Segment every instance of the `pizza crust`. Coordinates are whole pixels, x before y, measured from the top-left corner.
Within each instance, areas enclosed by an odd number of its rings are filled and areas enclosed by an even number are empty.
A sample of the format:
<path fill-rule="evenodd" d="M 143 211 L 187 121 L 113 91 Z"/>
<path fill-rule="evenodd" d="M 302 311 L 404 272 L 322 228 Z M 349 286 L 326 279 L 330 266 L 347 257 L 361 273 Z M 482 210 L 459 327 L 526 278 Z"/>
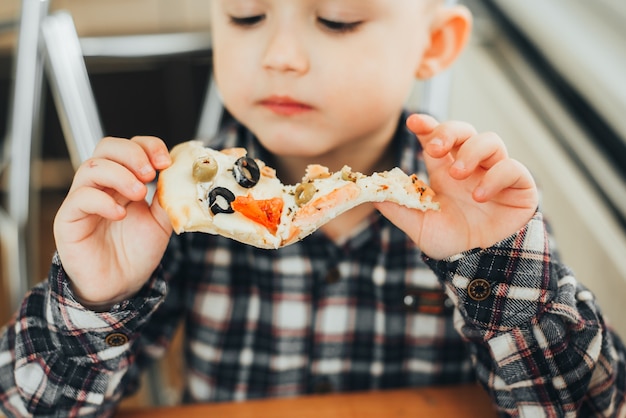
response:
<path fill-rule="evenodd" d="M 200 141 L 189 141 L 175 146 L 171 151 L 172 165 L 160 173 L 156 193 L 160 204 L 168 214 L 174 230 L 177 234 L 194 231 L 222 235 L 250 245 L 262 248 L 279 248 L 301 240 L 340 214 L 356 206 L 366 202 L 392 201 L 418 210 L 439 210 L 439 205 L 431 199 L 435 193 L 414 175 L 410 177 L 398 168 L 368 176 L 355 172 L 346 166 L 338 172 L 330 173 L 325 166 L 311 165 L 298 185 L 283 185 L 275 175 L 274 170 L 258 159 L 254 160 L 259 168 L 259 177 L 255 184 L 242 186 L 242 177 L 233 175 L 234 167 L 238 159 L 247 156 L 243 148 L 232 148 L 220 151 L 204 147 Z M 234 198 L 246 196 L 247 201 L 260 202 L 260 207 L 265 207 L 276 198 L 282 199 L 282 210 L 274 228 L 269 228 L 258 221 L 254 214 L 261 213 L 254 207 L 246 214 L 231 210 L 231 213 L 213 213 L 208 195 L 218 188 L 231 192 Z M 198 181 L 193 173 L 194 161 L 212 159 L 217 163 L 217 169 L 210 181 Z M 229 209 L 229 202 L 219 197 L 216 201 L 219 207 Z"/>

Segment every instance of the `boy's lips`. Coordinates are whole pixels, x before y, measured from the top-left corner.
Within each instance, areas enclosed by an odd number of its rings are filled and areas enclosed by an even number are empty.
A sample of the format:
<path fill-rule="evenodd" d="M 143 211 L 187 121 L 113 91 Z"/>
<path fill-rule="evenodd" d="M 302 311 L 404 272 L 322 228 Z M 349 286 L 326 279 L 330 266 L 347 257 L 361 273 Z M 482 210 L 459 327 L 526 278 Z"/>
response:
<path fill-rule="evenodd" d="M 280 115 L 287 116 L 301 114 L 313 110 L 311 105 L 295 100 L 287 96 L 273 96 L 263 99 L 259 102 L 262 106 L 274 113 Z"/>

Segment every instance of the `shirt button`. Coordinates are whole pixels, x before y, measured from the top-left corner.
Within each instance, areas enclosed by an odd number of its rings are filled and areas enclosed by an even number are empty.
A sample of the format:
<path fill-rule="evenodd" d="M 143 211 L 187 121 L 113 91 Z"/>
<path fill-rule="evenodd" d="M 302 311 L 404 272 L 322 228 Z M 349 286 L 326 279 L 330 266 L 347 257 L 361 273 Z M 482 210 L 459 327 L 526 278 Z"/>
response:
<path fill-rule="evenodd" d="M 118 347 L 123 345 L 127 343 L 128 342 L 128 338 L 125 334 L 121 333 L 110 333 L 105 339 L 106 344 L 111 347 Z"/>
<path fill-rule="evenodd" d="M 328 271 L 326 275 L 325 280 L 327 284 L 334 284 L 340 281 L 341 277 L 339 270 L 336 266 Z"/>
<path fill-rule="evenodd" d="M 490 296 L 491 292 L 491 286 L 487 280 L 483 279 L 473 279 L 469 284 L 467 290 L 468 294 L 470 298 L 476 301 L 482 301 L 486 299 Z"/>
<path fill-rule="evenodd" d="M 415 295 L 408 293 L 404 295 L 403 302 L 404 306 L 408 309 L 412 309 L 416 307 L 418 300 L 418 299 Z"/>

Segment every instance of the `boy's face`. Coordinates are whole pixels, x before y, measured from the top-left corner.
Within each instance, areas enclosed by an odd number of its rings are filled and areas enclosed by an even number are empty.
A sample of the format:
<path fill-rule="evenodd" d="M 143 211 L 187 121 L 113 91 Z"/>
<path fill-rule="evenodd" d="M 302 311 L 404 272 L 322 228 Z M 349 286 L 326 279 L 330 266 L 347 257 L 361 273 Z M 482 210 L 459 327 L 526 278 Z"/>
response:
<path fill-rule="evenodd" d="M 212 0 L 212 24 L 216 80 L 226 106 L 235 117 L 253 131 L 270 151 L 277 155 L 310 158 L 317 158 L 343 150 L 343 158 L 365 147 L 386 144 L 395 128 L 399 114 L 412 86 L 424 52 L 430 41 L 430 26 L 437 1 L 429 0 Z"/>

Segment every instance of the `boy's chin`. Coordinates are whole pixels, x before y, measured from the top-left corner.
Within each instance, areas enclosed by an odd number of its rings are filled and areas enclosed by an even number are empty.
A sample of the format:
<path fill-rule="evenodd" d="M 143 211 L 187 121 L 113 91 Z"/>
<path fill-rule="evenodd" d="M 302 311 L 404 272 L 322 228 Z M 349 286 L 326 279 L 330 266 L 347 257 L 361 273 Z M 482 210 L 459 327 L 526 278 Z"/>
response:
<path fill-rule="evenodd" d="M 328 130 L 304 125 L 292 124 L 286 124 L 281 126 L 261 127 L 257 130 L 251 129 L 263 147 L 276 157 L 281 158 L 294 158 L 306 160 L 312 163 L 318 163 L 320 159 L 325 159 L 338 153 L 340 149 L 346 149 L 347 141 L 341 138 L 335 133 Z"/>
<path fill-rule="evenodd" d="M 324 145 L 311 139 L 287 138 L 272 138 L 268 140 L 265 140 L 259 137 L 260 143 L 274 156 L 282 158 L 294 158 L 315 160 L 327 154 L 332 151 L 333 147 Z"/>

